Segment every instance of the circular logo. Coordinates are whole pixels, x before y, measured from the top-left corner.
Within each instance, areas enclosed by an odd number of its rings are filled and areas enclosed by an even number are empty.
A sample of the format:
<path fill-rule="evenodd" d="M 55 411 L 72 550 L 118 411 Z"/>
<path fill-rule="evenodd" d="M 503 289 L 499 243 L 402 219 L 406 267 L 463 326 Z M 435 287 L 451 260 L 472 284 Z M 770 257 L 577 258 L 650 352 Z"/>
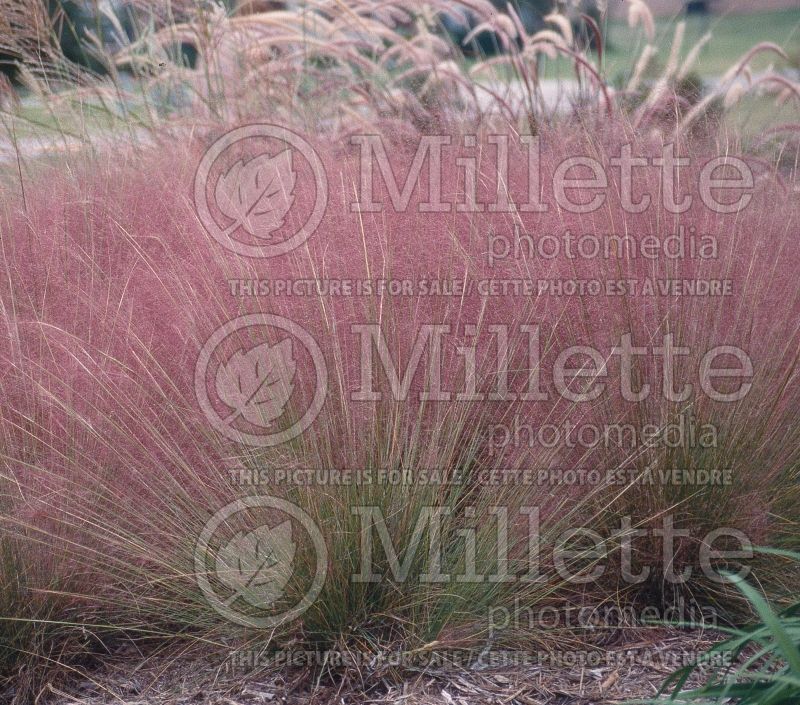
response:
<path fill-rule="evenodd" d="M 272 124 L 258 123 L 237 128 L 224 134 L 206 150 L 196 170 L 194 182 L 194 202 L 197 215 L 204 228 L 219 244 L 240 255 L 256 258 L 274 257 L 289 252 L 306 241 L 320 224 L 327 206 L 328 186 L 324 165 L 311 145 L 302 137 L 289 129 Z M 314 205 L 299 203 L 298 196 L 306 194 L 312 180 L 315 188 Z M 300 211 L 297 222 L 287 223 L 287 216 Z"/>
<path fill-rule="evenodd" d="M 215 331 L 201 349 L 195 369 L 195 392 L 199 405 L 214 428 L 231 440 L 258 447 L 276 446 L 297 437 L 313 423 L 324 405 L 327 392 L 327 370 L 323 354 L 315 339 L 300 325 L 284 317 L 270 314 L 249 314 L 229 321 Z M 298 383 L 301 371 L 314 369 L 315 381 L 313 395 L 307 394 L 307 388 Z M 306 406 L 302 414 L 297 410 Z"/>
<path fill-rule="evenodd" d="M 321 532 L 311 517 L 298 506 L 286 500 L 269 496 L 250 496 L 232 502 L 221 509 L 206 523 L 196 543 L 194 555 L 196 577 L 200 588 L 212 608 L 223 617 L 243 626 L 262 629 L 270 629 L 297 618 L 311 606 L 323 588 L 327 573 L 327 548 Z M 301 543 L 298 528 L 308 536 L 314 553 L 314 575 L 306 592 L 289 607 L 282 606 L 290 582 L 296 571 L 295 566 Z M 269 515 L 269 519 L 254 521 L 258 509 Z M 234 524 L 237 530 L 225 532 L 223 526 Z"/>

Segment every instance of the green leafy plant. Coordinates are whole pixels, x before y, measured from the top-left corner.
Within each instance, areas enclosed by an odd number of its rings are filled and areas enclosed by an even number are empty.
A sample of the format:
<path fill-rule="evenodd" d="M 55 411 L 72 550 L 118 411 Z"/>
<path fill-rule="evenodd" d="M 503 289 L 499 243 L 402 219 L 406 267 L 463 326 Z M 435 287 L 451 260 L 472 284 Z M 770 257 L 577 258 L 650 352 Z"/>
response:
<path fill-rule="evenodd" d="M 722 629 L 731 636 L 713 647 L 696 661 L 673 673 L 662 686 L 661 694 L 670 692 L 669 701 L 681 702 L 726 703 L 733 705 L 793 705 L 800 702 L 800 599 L 777 613 L 758 590 L 739 575 L 727 574 L 727 578 L 748 600 L 760 621 L 750 627 Z M 687 689 L 686 685 L 693 674 L 710 666 L 711 670 L 706 683 L 699 687 Z M 800 561 L 800 554 L 779 549 L 759 548 L 759 552 L 779 558 Z M 665 702 L 657 700 L 648 702 Z"/>

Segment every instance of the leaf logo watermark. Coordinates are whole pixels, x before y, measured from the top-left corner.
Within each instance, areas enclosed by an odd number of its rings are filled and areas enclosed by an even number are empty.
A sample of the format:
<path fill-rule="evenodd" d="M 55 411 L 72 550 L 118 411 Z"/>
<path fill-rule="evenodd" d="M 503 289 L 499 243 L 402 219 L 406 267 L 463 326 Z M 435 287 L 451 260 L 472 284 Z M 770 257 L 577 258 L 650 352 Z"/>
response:
<path fill-rule="evenodd" d="M 224 134 L 206 150 L 196 170 L 194 184 L 194 202 L 197 215 L 204 228 L 215 240 L 228 249 L 243 256 L 258 258 L 272 257 L 287 253 L 304 243 L 318 229 L 327 208 L 328 186 L 324 165 L 309 142 L 293 131 L 277 125 L 258 123 L 238 128 Z M 314 195 L 314 202 L 299 214 L 297 194 L 301 192 Z M 292 213 L 294 220 L 287 218 Z"/>
<path fill-rule="evenodd" d="M 271 240 L 273 232 L 284 224 L 285 217 L 294 201 L 293 193 L 297 176 L 292 167 L 292 151 L 288 149 L 273 157 L 265 153 L 248 161 L 240 160 L 218 179 L 215 193 L 217 207 L 235 222 L 226 229 L 226 234 L 231 234 L 240 227 L 256 238 Z"/>
<path fill-rule="evenodd" d="M 257 447 L 272 447 L 291 440 L 309 428 L 321 411 L 327 395 L 327 366 L 320 346 L 306 330 L 291 320 L 273 314 L 251 314 L 229 321 L 213 332 L 201 350 L 195 368 L 195 394 L 201 409 L 214 428 L 229 439 Z M 314 377 L 301 379 L 298 362 L 301 357 L 305 360 L 303 377 Z"/>
<path fill-rule="evenodd" d="M 273 528 L 268 525 L 263 525 L 248 533 L 240 532 L 220 548 L 216 560 L 216 575 L 222 583 L 234 592 L 224 603 L 230 605 L 240 598 L 255 608 L 269 608 L 281 597 L 291 576 L 296 547 L 292 539 L 292 524 L 288 520 Z"/>
<path fill-rule="evenodd" d="M 292 356 L 292 342 L 290 337 L 273 346 L 266 343 L 257 346 L 248 352 L 238 350 L 225 364 L 220 366 L 216 375 L 216 391 L 222 401 L 233 410 L 225 423 L 233 423 L 240 415 L 253 425 L 268 427 L 283 414 L 294 387 L 293 381 L 296 373 L 296 364 Z"/>
<path fill-rule="evenodd" d="M 202 529 L 195 546 L 194 557 L 196 580 L 209 605 L 222 616 L 238 624 L 254 628 L 269 629 L 297 618 L 311 606 L 323 588 L 327 573 L 328 557 L 327 548 L 321 532 L 311 517 L 297 505 L 278 497 L 253 495 L 230 503 L 215 513 Z M 305 548 L 303 567 L 313 567 L 313 575 L 305 576 L 303 586 L 295 568 L 301 545 Z"/>

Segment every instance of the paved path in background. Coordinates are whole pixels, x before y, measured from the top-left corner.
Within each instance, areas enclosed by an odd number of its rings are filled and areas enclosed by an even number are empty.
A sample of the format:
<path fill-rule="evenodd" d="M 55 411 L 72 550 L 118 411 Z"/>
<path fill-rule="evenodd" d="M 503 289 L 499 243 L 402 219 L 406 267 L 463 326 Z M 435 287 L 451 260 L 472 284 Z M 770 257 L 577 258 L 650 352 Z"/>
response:
<path fill-rule="evenodd" d="M 110 146 L 121 141 L 130 142 L 132 138 L 143 141 L 147 139 L 145 130 L 138 129 L 132 134 L 128 132 L 107 133 L 101 132 L 92 135 L 91 141 L 69 136 L 61 136 L 57 134 L 18 138 L 16 144 L 5 135 L 0 135 L 0 168 L 7 168 L 8 163 L 15 163 L 17 159 L 17 149 L 23 158 L 35 158 L 39 156 L 53 155 L 77 152 L 91 146 L 99 147 Z"/>
<path fill-rule="evenodd" d="M 29 158 L 44 155 L 78 151 L 88 146 L 88 142 L 78 138 L 53 134 L 33 137 L 23 137 L 18 139 L 16 144 L 24 157 Z M 541 91 L 546 109 L 562 112 L 570 108 L 571 100 L 578 95 L 578 83 L 573 80 L 558 80 L 550 79 L 541 82 Z M 525 94 L 520 83 L 512 84 L 497 82 L 487 86 L 513 105 L 524 102 Z M 16 146 L 6 135 L 0 133 L 0 165 L 5 169 L 9 163 L 15 163 L 17 158 Z M 92 144 L 96 145 L 106 141 L 110 144 L 116 140 L 129 140 L 131 136 L 124 133 L 109 134 L 105 136 L 101 133 L 92 136 Z M 477 93 L 480 107 L 488 110 L 492 105 L 494 98 L 487 92 L 480 89 Z M 142 137 L 145 132 L 138 132 Z"/>
<path fill-rule="evenodd" d="M 566 113 L 580 96 L 579 84 L 574 79 L 545 79 L 540 84 L 540 91 L 545 109 L 557 113 Z M 20 138 L 17 143 L 21 154 L 28 158 L 48 154 L 54 154 L 80 150 L 89 145 L 86 141 L 76 138 L 53 135 L 49 136 Z M 526 103 L 526 94 L 520 82 L 509 83 L 497 81 L 484 84 L 514 107 Z M 14 144 L 4 135 L 0 133 L 0 166 L 16 161 L 16 150 Z M 112 143 L 119 140 L 129 140 L 131 135 L 124 133 L 105 134 L 101 133 L 92 137 L 92 144 Z M 479 106 L 486 110 L 492 109 L 495 98 L 486 90 L 477 90 Z M 705 79 L 706 91 L 718 85 L 719 77 L 710 77 Z M 800 79 L 800 72 L 789 72 L 789 78 Z M 135 134 L 144 138 L 145 132 L 139 129 Z"/>

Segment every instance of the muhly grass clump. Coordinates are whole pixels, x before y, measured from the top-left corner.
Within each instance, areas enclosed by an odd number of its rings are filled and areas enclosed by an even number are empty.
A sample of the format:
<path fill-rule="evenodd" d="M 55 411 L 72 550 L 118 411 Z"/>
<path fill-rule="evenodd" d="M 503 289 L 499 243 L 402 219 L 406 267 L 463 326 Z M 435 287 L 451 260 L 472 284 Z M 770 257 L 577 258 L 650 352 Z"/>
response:
<path fill-rule="evenodd" d="M 42 667 L 75 663 L 121 638 L 268 649 L 292 642 L 384 653 L 526 645 L 586 636 L 573 628 L 541 628 L 534 610 L 599 604 L 664 610 L 689 598 L 732 618 L 747 607 L 730 585 L 709 579 L 698 562 L 709 531 L 729 526 L 755 541 L 797 549 L 798 435 L 796 387 L 798 203 L 771 164 L 750 160 L 757 177 L 754 201 L 739 213 L 715 214 L 697 204 L 698 156 L 736 152 L 736 142 L 703 143 L 696 128 L 721 101 L 728 108 L 755 86 L 795 101 L 798 85 L 773 71 L 751 79 L 748 64 L 757 53 L 784 54 L 768 43 L 744 55 L 711 93 L 686 100 L 679 91 L 702 47 L 685 52 L 678 22 L 670 55 L 654 76 L 653 21 L 644 3 L 632 2 L 629 23 L 642 34 L 644 49 L 618 92 L 609 89 L 601 59 L 582 45 L 568 12 L 549 15 L 544 29 L 529 36 L 512 7 L 504 15 L 485 2 L 464 3 L 479 28 L 493 33 L 503 53 L 467 62 L 442 30 L 442 15 L 455 5 L 318 1 L 274 13 L 230 16 L 218 6 L 140 3 L 150 20 L 114 58 L 89 42 L 108 76 L 93 75 L 65 62 L 56 45 L 0 47 L 26 60 L 18 78 L 53 111 L 90 104 L 123 120 L 130 133 L 152 126 L 153 146 L 33 164 L 22 163 L 7 183 L 0 215 L 0 530 L 0 664 L 33 692 Z M 327 168 L 330 187 L 328 213 L 311 241 L 284 257 L 259 261 L 235 256 L 207 237 L 192 207 L 192 177 L 201 153 L 226 124 L 264 117 L 336 139 L 313 140 Z M 299 323 L 320 343 L 328 370 L 326 403 L 304 434 L 274 448 L 253 448 L 217 433 L 196 401 L 194 367 L 203 344 L 221 324 L 246 313 L 276 313 Z M 327 540 L 327 576 L 322 592 L 301 618 L 267 630 L 235 624 L 212 609 L 199 587 L 194 546 L 210 516 L 234 499 L 261 494 L 287 498 L 308 512 Z M 420 132 L 480 133 L 492 119 L 512 138 L 509 175 L 498 187 L 488 146 L 476 173 L 480 201 L 528 193 L 527 153 L 514 141 L 518 124 L 542 139 L 542 200 L 549 212 L 421 213 L 426 173 L 404 212 L 349 209 L 359 199 L 358 148 L 346 142 L 350 132 L 381 133 L 401 173 L 411 165 Z M 373 278 L 436 280 L 730 278 L 733 296 L 500 294 L 447 296 L 254 296 L 234 292 L 231 280 Z M 591 214 L 566 213 L 546 188 L 564 156 L 589 155 L 605 163 L 629 140 L 639 155 L 656 156 L 671 132 L 694 161 L 679 186 L 696 197 L 694 207 L 677 217 L 658 206 L 662 185 L 652 171 L 635 182 L 657 204 L 639 214 L 622 211 L 615 177 L 605 206 Z M 683 227 L 717 236 L 719 251 L 714 258 L 645 258 L 612 248 L 611 257 L 584 259 L 531 253 L 526 235 L 581 233 L 668 237 Z M 351 325 L 378 323 L 399 371 L 412 360 L 421 325 L 450 325 L 441 350 L 441 385 L 452 392 L 448 402 L 419 399 L 431 382 L 429 349 L 399 402 L 375 358 L 380 399 L 365 402 L 352 396 L 362 386 L 361 341 Z M 688 397 L 672 402 L 656 392 L 636 403 L 621 398 L 619 361 L 611 351 L 628 332 L 635 346 L 661 346 L 667 336 L 690 351 L 673 361 L 674 378 L 695 385 Z M 528 508 L 535 507 L 540 520 L 536 579 L 426 582 L 430 531 L 415 532 L 429 505 L 446 508 L 440 531 L 444 573 L 464 572 L 466 551 L 473 549 L 479 573 L 525 576 L 532 570 Z M 752 389 L 737 403 L 717 403 L 697 387 L 704 352 L 725 343 L 743 348 L 753 362 Z M 361 568 L 362 524 L 352 505 L 378 506 L 401 558 L 422 541 L 405 580 L 397 580 L 388 555 L 376 550 L 377 583 L 352 581 Z M 310 469 L 393 470 L 414 481 L 388 485 L 242 484 L 241 478 Z M 582 87 L 568 126 L 552 128 L 538 79 L 548 61 L 567 57 Z M 589 376 L 572 380 L 569 388 L 606 384 L 603 395 L 581 404 L 559 394 L 552 373 L 557 356 L 568 345 L 594 346 L 607 367 L 580 360 Z M 761 586 L 779 600 L 791 594 L 797 575 L 793 563 L 756 556 L 748 562 Z M 566 567 L 594 577 L 569 581 L 556 569 L 554 550 L 574 527 L 587 527 L 603 540 L 600 552 L 574 536 Z M 312 361 L 300 355 L 287 417 L 300 416 L 312 395 Z M 474 153 L 456 146 L 444 157 L 444 199 L 461 200 L 466 186 L 457 158 Z M 665 370 L 659 356 L 634 357 L 632 380 L 659 390 Z M 299 548 L 285 602 L 303 595 L 314 569 L 314 556 Z M 159 152 L 163 121 L 187 116 L 207 122 Z M 726 470 L 724 485 L 664 482 L 672 470 Z M 633 538 L 631 561 L 648 576 L 631 582 L 618 570 L 626 536 Z M 498 505 L 511 517 L 505 566 L 498 564 Z M 585 442 L 563 431 L 572 424 L 601 428 L 602 440 Z M 563 469 L 599 469 L 601 481 L 566 482 Z M 287 229 L 309 211 L 311 194 L 298 191 Z M 670 556 L 658 534 L 667 517 L 680 533 Z M 499 372 L 498 323 L 509 327 L 506 363 Z M 677 425 L 714 441 L 669 442 Z M 540 358 L 530 358 L 531 337 L 520 325 L 539 325 Z M 549 399 L 506 398 L 505 390 L 537 389 Z M 553 443 L 536 435 L 544 425 L 562 430 Z M 472 374 L 482 399 L 460 395 Z M 188 47 L 196 56 L 191 66 L 174 60 Z M 242 334 L 232 341 L 248 347 L 264 341 Z M 513 253 L 498 257 L 494 246 L 510 241 Z M 646 425 L 655 430 L 646 441 L 636 435 Z M 741 380 L 716 380 L 734 390 Z M 490 614 L 509 616 L 502 628 Z"/>
<path fill-rule="evenodd" d="M 620 184 L 612 178 L 604 206 L 589 214 L 569 213 L 557 204 L 550 183 L 564 156 L 589 155 L 606 165 L 626 141 L 641 155 L 660 156 L 663 145 L 659 137 L 636 137 L 625 123 L 602 122 L 541 132 L 541 200 L 548 211 L 419 212 L 428 185 L 426 173 L 403 212 L 393 210 L 385 184 L 377 180 L 375 194 L 388 205 L 379 213 L 359 208 L 359 145 L 310 137 L 328 172 L 328 211 L 310 241 L 282 257 L 260 260 L 236 256 L 208 237 L 193 211 L 192 184 L 197 160 L 216 133 L 185 140 L 182 150 L 120 150 L 114 160 L 74 157 L 67 166 L 32 165 L 3 200 L 0 350 L 3 551 L 2 601 L 10 606 L 0 627 L 6 654 L 41 651 L 26 639 L 52 624 L 103 639 L 188 638 L 214 644 L 278 645 L 287 639 L 375 651 L 450 648 L 478 650 L 489 644 L 527 644 L 565 635 L 526 620 L 531 609 L 605 602 L 663 607 L 690 596 L 730 614 L 741 606 L 732 590 L 701 573 L 698 555 L 707 532 L 723 526 L 739 530 L 755 542 L 796 543 L 798 450 L 796 359 L 800 305 L 793 271 L 800 247 L 798 202 L 769 166 L 756 163 L 752 203 L 736 213 L 712 213 L 698 198 L 698 171 L 723 145 L 680 143 L 677 151 L 695 157 L 676 188 L 695 197 L 691 209 L 676 217 L 661 208 L 658 172 L 642 173 L 634 189 L 652 194 L 655 205 L 636 214 L 621 208 Z M 195 364 L 206 339 L 226 321 L 251 313 L 279 314 L 303 326 L 319 342 L 327 367 L 327 398 L 319 415 L 306 432 L 276 447 L 252 448 L 215 431 L 195 397 Z M 261 494 L 288 498 L 309 513 L 327 541 L 327 578 L 319 596 L 299 619 L 268 629 L 248 628 L 219 616 L 198 587 L 194 545 L 211 515 L 234 499 Z M 230 281 L 376 279 L 380 277 L 415 280 L 731 279 L 731 296 L 533 294 L 516 292 L 425 296 L 247 295 Z M 426 506 L 446 507 L 440 530 L 444 574 L 465 567 L 464 529 L 474 528 L 476 566 L 483 575 L 503 572 L 508 580 L 425 582 L 432 558 L 424 548 L 411 559 L 408 579 L 398 580 L 384 551 L 376 550 L 377 582 L 353 582 L 360 569 L 362 528 L 352 505 L 379 506 L 400 557 L 406 555 Z M 374 358 L 376 399 L 361 401 L 363 342 L 351 326 L 377 323 L 398 370 L 406 369 L 422 325 L 450 325 L 432 372 L 430 348 L 398 400 Z M 752 361 L 752 389 L 736 403 L 714 401 L 701 387 L 699 376 L 705 352 L 721 344 L 741 347 Z M 620 361 L 610 352 L 627 333 L 635 346 L 663 346 L 666 336 L 689 350 L 671 364 L 676 385 L 693 384 L 685 398 L 670 402 L 661 392 L 665 363 L 655 355 L 635 357 L 630 378 L 639 392 L 648 383 L 654 392 L 637 403 L 622 398 Z M 242 474 L 306 469 L 399 470 L 412 481 L 393 485 L 241 484 Z M 522 237 L 566 232 L 630 236 L 633 242 L 605 257 L 545 256 Z M 488 146 L 478 165 L 477 200 L 492 203 L 498 194 L 528 196 L 527 155 L 507 124 L 511 154 L 508 178 L 498 189 L 493 152 Z M 646 442 L 615 435 L 609 442 L 530 442 L 535 430 L 545 424 L 652 425 L 656 430 Z M 643 257 L 636 246 L 649 234 L 663 241 L 683 227 L 717 238 L 715 257 Z M 566 384 L 574 396 L 604 383 L 604 392 L 587 403 L 563 394 L 552 374 L 557 356 L 569 345 L 594 346 L 604 364 L 577 361 L 587 374 Z M 568 529 L 587 527 L 605 539 L 600 552 L 574 536 L 566 566 L 588 580 L 569 580 L 555 568 L 554 550 Z M 464 189 L 460 135 L 443 155 L 443 194 L 461 201 Z M 401 173 L 413 160 L 419 133 L 394 126 L 381 133 Z M 794 564 L 751 560 L 759 581 L 779 598 L 796 574 Z M 729 483 L 687 485 L 659 482 L 658 473 L 675 469 L 729 469 Z M 519 473 L 582 467 L 600 469 L 602 482 L 518 481 Z M 691 419 L 697 427 L 714 427 L 714 445 L 668 443 L 668 426 Z M 299 355 L 292 404 L 301 409 L 313 395 L 312 362 Z M 314 569 L 313 556 L 299 549 L 286 600 L 301 596 Z M 623 538 L 634 533 L 632 563 L 650 574 L 641 582 L 624 582 L 617 567 Z M 524 506 L 539 510 L 538 574 L 531 576 L 530 536 Z M 507 565 L 498 566 L 496 506 L 508 511 Z M 669 515 L 682 532 L 669 556 L 653 531 Z M 527 616 L 497 634 L 486 614 L 499 608 Z M 308 211 L 314 194 L 299 189 L 286 228 Z M 451 394 L 447 402 L 420 398 L 436 376 Z M 539 326 L 540 357 L 532 365 L 526 324 Z M 496 325 L 508 325 L 508 350 L 498 354 Z M 675 583 L 664 570 L 693 569 L 691 580 Z M 742 379 L 715 379 L 716 388 L 733 393 Z M 480 400 L 458 394 L 472 375 Z M 513 246 L 506 256 L 492 249 L 501 234 Z M 521 423 L 530 425 L 517 442 L 503 442 Z M 435 469 L 445 482 L 423 483 L 419 477 Z"/>

